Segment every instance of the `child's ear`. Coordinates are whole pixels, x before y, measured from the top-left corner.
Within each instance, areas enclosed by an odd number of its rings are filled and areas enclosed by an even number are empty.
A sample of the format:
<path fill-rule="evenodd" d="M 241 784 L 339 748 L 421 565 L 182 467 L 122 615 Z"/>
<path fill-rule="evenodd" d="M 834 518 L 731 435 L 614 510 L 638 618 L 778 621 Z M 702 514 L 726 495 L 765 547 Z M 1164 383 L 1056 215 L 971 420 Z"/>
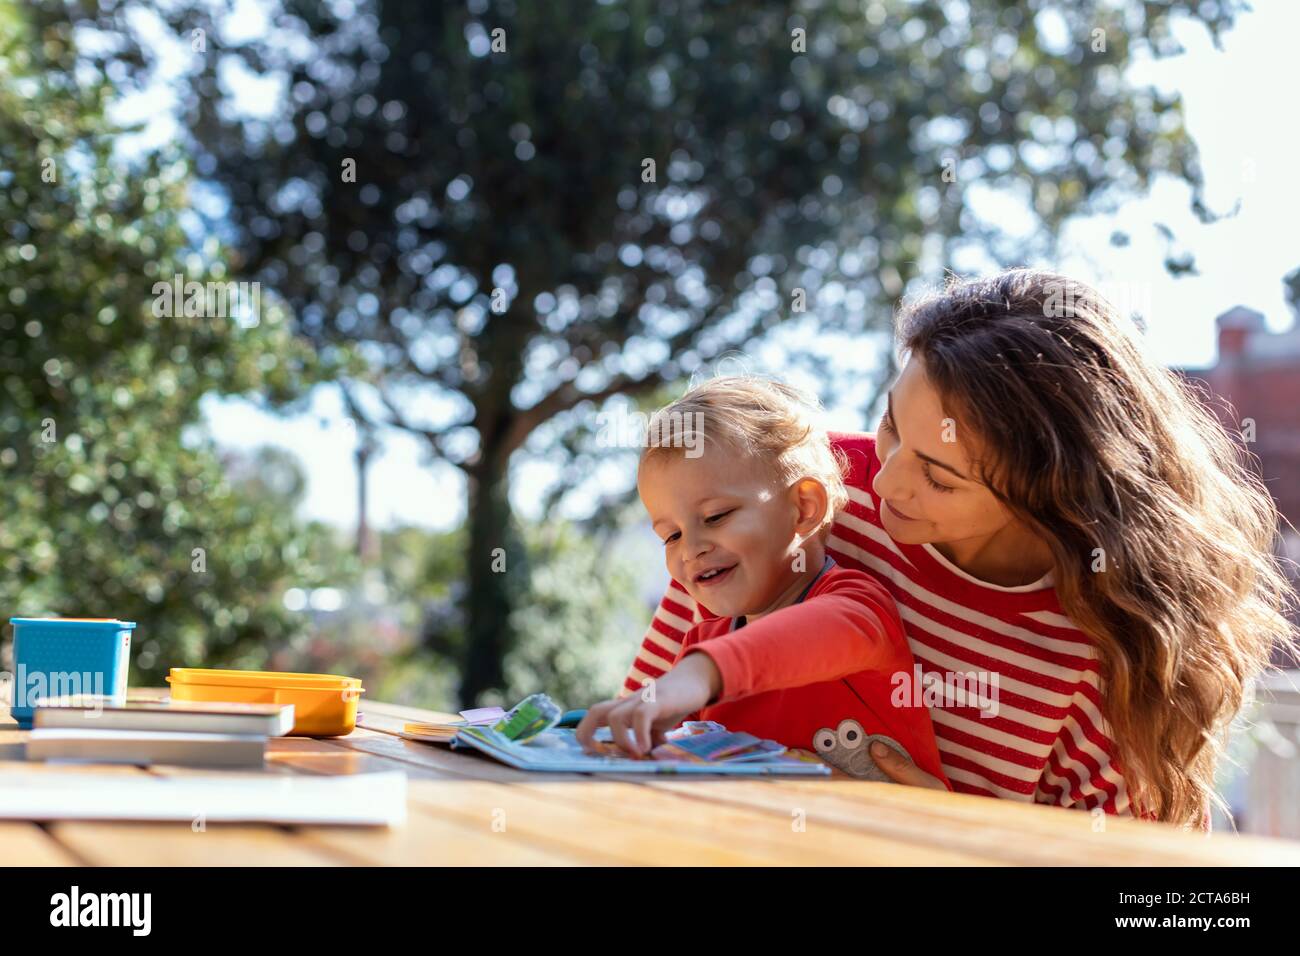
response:
<path fill-rule="evenodd" d="M 829 505 L 828 493 L 822 482 L 814 478 L 801 478 L 794 486 L 795 503 L 797 511 L 796 531 L 802 535 L 809 535 L 821 527 Z"/>

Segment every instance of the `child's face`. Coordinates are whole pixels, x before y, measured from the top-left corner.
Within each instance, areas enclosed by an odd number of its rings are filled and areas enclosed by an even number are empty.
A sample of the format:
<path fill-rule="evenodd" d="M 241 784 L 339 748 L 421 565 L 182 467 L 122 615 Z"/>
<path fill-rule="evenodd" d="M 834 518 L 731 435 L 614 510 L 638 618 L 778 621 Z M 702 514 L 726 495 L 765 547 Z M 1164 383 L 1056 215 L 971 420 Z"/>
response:
<path fill-rule="evenodd" d="M 803 539 L 818 527 L 827 504 L 821 483 L 808 478 L 786 489 L 768 467 L 745 456 L 706 446 L 704 454 L 693 458 L 678 453 L 645 459 L 638 472 L 638 489 L 656 533 L 664 543 L 667 569 L 695 600 L 721 616 L 759 615 L 781 605 L 786 594 L 803 579 L 810 557 L 796 561 Z M 722 569 L 714 578 L 701 580 L 701 573 Z"/>

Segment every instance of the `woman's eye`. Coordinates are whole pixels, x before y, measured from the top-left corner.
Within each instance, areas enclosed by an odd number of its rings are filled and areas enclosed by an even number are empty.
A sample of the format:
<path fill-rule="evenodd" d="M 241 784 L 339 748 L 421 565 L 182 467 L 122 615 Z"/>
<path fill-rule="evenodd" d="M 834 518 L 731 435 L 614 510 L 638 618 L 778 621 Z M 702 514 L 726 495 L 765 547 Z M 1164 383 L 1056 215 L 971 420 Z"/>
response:
<path fill-rule="evenodd" d="M 883 430 L 892 434 L 895 430 L 890 416 L 887 412 L 880 421 L 879 426 L 879 430 Z"/>
<path fill-rule="evenodd" d="M 944 485 L 939 483 L 933 479 L 931 472 L 928 466 L 924 470 L 924 476 L 930 486 L 937 491 L 947 492 L 956 490 L 950 486 Z"/>

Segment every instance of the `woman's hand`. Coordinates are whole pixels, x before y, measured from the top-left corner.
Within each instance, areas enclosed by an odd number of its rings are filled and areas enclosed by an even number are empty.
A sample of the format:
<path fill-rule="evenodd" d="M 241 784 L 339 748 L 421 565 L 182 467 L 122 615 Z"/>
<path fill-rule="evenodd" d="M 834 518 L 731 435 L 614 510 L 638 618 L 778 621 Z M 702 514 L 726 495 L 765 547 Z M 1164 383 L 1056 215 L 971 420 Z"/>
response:
<path fill-rule="evenodd" d="M 685 717 L 710 703 L 721 692 L 721 675 L 713 661 L 704 652 L 686 655 L 670 672 L 653 682 L 653 694 L 646 694 L 647 687 L 622 699 L 609 700 L 593 705 L 576 728 L 575 737 L 585 751 L 592 752 L 595 732 L 599 727 L 609 725 L 613 742 L 632 756 L 643 757 L 665 740 L 665 732 L 678 725 Z"/>
<path fill-rule="evenodd" d="M 897 783 L 947 791 L 948 789 L 942 781 L 917 767 L 914 763 L 892 748 L 879 741 L 874 741 L 870 748 L 870 755 L 878 767 Z"/>

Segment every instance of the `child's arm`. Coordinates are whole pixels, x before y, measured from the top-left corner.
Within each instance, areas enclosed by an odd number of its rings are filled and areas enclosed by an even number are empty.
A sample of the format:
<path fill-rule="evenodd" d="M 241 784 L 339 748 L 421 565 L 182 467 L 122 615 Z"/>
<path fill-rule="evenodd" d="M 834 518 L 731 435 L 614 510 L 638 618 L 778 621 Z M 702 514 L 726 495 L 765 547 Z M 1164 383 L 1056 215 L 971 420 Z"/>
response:
<path fill-rule="evenodd" d="M 828 583 L 826 590 L 803 602 L 778 610 L 740 629 L 684 648 L 681 657 L 700 652 L 709 656 L 722 675 L 722 690 L 714 704 L 763 692 L 834 680 L 867 669 L 910 672 L 912 659 L 895 602 L 882 585 L 863 574 L 845 574 Z"/>

